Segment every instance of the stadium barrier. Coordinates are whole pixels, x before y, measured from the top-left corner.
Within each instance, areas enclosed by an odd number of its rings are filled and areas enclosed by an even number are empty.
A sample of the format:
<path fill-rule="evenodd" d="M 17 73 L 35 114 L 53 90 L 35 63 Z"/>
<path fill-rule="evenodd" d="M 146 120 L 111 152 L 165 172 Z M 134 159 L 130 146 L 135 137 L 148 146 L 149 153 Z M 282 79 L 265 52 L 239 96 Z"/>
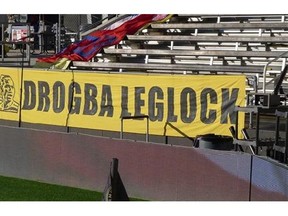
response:
<path fill-rule="evenodd" d="M 111 158 L 118 158 L 121 164 L 119 171 L 129 197 L 136 197 L 151 200 L 177 200 L 182 201 L 189 200 L 194 201 L 199 200 L 212 201 L 225 200 L 234 201 L 239 200 L 243 201 L 266 200 L 288 200 L 287 187 L 288 168 L 267 158 L 233 151 L 224 151 L 183 147 L 178 147 L 160 144 L 114 139 L 70 133 L 51 132 L 21 128 L 1 126 L 0 135 L 2 139 L 0 143 L 0 175 L 26 179 L 93 190 L 102 191 L 105 187 Z"/>

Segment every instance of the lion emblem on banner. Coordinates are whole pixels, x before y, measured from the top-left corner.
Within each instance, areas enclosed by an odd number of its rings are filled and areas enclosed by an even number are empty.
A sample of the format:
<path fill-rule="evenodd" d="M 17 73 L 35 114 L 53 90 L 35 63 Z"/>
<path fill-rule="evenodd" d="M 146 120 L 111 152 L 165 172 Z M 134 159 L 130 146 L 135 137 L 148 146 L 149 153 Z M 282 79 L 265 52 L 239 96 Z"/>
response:
<path fill-rule="evenodd" d="M 12 79 L 9 75 L 5 75 L 1 74 L 0 77 L 0 111 L 3 111 L 17 113 L 18 111 L 19 103 L 14 100 L 15 93 L 15 89 L 13 80 Z"/>

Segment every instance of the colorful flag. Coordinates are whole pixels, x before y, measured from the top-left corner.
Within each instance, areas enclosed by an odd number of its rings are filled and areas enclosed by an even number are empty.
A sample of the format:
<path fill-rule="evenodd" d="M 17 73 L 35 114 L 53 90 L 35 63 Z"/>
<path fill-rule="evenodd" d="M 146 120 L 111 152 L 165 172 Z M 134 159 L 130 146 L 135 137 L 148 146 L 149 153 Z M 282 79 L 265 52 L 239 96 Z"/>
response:
<path fill-rule="evenodd" d="M 51 57 L 41 58 L 37 59 L 36 67 L 43 63 L 47 66 L 56 65 L 60 62 L 59 67 L 63 69 L 68 66 L 67 61 L 88 61 L 90 60 L 105 47 L 114 45 L 118 44 L 126 35 L 136 34 L 135 33 L 147 25 L 153 22 L 157 22 L 165 20 L 169 16 L 166 14 L 142 14 L 138 15 L 131 15 L 124 18 L 114 23 L 102 30 L 97 30 L 84 37 L 81 41 L 69 45 L 60 52 Z"/>

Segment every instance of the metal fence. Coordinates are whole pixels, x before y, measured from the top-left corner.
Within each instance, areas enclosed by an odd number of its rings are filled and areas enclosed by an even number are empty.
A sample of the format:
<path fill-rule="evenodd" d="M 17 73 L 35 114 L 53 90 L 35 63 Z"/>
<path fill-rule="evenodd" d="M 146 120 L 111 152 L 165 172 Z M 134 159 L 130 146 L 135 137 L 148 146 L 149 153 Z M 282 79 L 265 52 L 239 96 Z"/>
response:
<path fill-rule="evenodd" d="M 26 64 L 30 65 L 30 51 L 31 45 L 33 42 L 31 39 L 30 35 L 33 34 L 31 26 L 27 23 L 22 23 L 18 22 L 14 23 L 9 23 L 5 22 L 7 23 L 0 23 L 0 54 L 1 58 L 0 60 L 2 63 L 11 64 L 19 63 L 20 65 L 19 66 Z M 7 55 L 10 49 L 18 49 L 21 51 L 20 52 Z"/>
<path fill-rule="evenodd" d="M 56 14 L 52 15 L 46 14 L 35 14 L 31 15 L 27 14 L 26 16 L 17 14 L 9 15 L 3 15 L 3 13 L 0 17 L 0 22 L 3 23 L 3 33 L 5 29 L 5 34 L 1 35 L 3 39 L 0 40 L 3 46 L 4 42 L 9 42 L 13 41 L 13 36 L 11 26 L 17 27 L 21 20 L 21 26 L 25 25 L 30 26 L 27 32 L 27 37 L 29 38 L 29 42 L 31 42 L 31 53 L 40 54 L 44 53 L 48 54 L 57 53 L 70 44 L 79 41 L 82 33 L 90 30 L 95 28 L 107 20 L 112 18 L 116 15 L 112 14 Z M 18 48 L 14 43 L 12 49 Z M 10 30 L 6 30 L 10 28 Z"/>

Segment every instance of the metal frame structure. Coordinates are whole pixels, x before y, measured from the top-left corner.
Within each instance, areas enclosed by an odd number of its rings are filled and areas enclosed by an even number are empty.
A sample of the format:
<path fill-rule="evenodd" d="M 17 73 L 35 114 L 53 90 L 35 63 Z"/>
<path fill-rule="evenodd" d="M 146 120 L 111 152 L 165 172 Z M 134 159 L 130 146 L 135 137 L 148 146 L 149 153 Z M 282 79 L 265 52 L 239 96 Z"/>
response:
<path fill-rule="evenodd" d="M 143 119 L 145 118 L 147 120 L 146 129 L 145 141 L 148 142 L 149 142 L 149 116 L 147 115 L 140 115 L 138 116 L 122 116 L 121 119 L 121 126 L 120 139 L 123 139 L 123 120 L 132 119 L 134 120 L 139 119 Z"/>

